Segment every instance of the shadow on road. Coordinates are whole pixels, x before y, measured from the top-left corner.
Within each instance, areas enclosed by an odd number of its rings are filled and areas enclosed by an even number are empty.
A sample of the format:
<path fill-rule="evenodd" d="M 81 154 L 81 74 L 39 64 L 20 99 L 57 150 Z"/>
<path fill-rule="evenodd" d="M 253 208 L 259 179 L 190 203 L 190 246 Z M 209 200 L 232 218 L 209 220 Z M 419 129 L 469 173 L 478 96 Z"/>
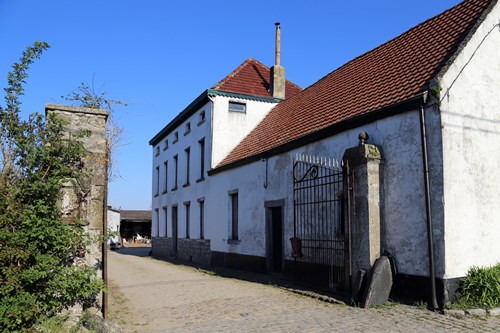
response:
<path fill-rule="evenodd" d="M 129 255 L 141 257 L 145 257 L 150 256 L 151 252 L 151 248 L 150 246 L 146 246 L 142 247 L 135 246 L 133 247 L 123 247 L 119 249 L 115 250 L 113 250 L 113 252 L 124 255 Z"/>

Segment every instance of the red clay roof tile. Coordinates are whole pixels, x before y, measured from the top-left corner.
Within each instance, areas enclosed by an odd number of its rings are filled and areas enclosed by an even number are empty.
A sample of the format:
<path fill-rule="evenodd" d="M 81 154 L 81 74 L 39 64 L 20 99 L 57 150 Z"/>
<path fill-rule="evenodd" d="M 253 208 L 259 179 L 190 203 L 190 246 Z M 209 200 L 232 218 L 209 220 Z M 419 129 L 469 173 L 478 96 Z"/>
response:
<path fill-rule="evenodd" d="M 230 167 L 238 161 L 255 156 L 340 122 L 390 106 L 411 98 L 426 90 L 430 80 L 442 69 L 491 2 L 497 0 L 466 0 L 441 14 L 420 24 L 401 35 L 343 65 L 304 90 L 278 104 L 246 138 L 219 164 L 218 168 L 224 166 Z"/>
<path fill-rule="evenodd" d="M 245 61 L 231 73 L 211 88 L 211 89 L 249 95 L 267 97 L 272 97 L 269 91 L 270 82 L 270 69 L 260 62 L 252 58 L 250 58 Z M 301 88 L 290 81 L 286 79 L 285 90 L 286 99 L 301 91 Z"/>

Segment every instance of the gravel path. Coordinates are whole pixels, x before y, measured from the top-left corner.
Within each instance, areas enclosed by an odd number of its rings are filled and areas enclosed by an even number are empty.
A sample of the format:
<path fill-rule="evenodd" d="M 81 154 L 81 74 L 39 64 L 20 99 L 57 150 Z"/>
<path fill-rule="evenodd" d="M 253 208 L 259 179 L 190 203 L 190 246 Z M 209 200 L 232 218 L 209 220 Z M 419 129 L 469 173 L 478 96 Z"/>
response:
<path fill-rule="evenodd" d="M 327 303 L 291 292 L 274 286 L 221 277 L 186 266 L 178 265 L 137 255 L 147 255 L 150 248 L 137 248 L 135 249 L 123 249 L 109 254 L 109 277 L 111 281 L 110 304 L 110 316 L 119 322 L 126 332 L 385 332 L 500 332 L 500 317 L 477 318 L 471 317 L 458 318 L 436 314 L 413 307 L 396 304 L 367 310 L 336 304 Z"/>

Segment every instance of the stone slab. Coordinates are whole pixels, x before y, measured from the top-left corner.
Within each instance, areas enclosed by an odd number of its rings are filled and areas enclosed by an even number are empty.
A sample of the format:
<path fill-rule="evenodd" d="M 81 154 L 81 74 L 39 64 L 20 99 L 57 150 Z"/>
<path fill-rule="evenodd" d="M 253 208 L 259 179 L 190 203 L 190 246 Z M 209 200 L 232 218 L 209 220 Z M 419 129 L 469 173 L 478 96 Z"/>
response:
<path fill-rule="evenodd" d="M 482 316 L 486 316 L 486 310 L 484 309 L 470 309 L 465 311 L 467 315 Z"/>
<path fill-rule="evenodd" d="M 447 315 L 454 316 L 464 316 L 465 314 L 466 313 L 462 310 L 458 310 L 452 309 L 454 310 L 445 310 L 445 314 Z"/>
<path fill-rule="evenodd" d="M 492 316 L 500 316 L 500 308 L 495 308 L 488 310 L 488 313 Z"/>
<path fill-rule="evenodd" d="M 368 288 L 366 294 L 364 298 L 363 307 L 366 308 L 377 305 L 381 305 L 387 302 L 389 298 L 389 296 L 393 283 L 392 271 L 391 266 L 389 259 L 385 256 L 381 256 L 380 258 L 376 260 L 370 276 Z"/>

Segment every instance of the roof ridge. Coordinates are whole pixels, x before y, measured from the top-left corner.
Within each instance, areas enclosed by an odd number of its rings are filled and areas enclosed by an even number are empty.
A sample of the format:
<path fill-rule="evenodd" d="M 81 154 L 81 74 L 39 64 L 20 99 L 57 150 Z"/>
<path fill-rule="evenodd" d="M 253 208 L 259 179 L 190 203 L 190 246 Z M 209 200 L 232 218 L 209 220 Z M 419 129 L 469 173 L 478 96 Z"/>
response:
<path fill-rule="evenodd" d="M 242 69 L 244 67 L 249 63 L 254 62 L 264 66 L 263 64 L 251 57 L 249 57 L 230 73 L 223 78 L 223 79 L 219 81 L 210 88 L 216 90 L 231 78 L 237 75 Z"/>

